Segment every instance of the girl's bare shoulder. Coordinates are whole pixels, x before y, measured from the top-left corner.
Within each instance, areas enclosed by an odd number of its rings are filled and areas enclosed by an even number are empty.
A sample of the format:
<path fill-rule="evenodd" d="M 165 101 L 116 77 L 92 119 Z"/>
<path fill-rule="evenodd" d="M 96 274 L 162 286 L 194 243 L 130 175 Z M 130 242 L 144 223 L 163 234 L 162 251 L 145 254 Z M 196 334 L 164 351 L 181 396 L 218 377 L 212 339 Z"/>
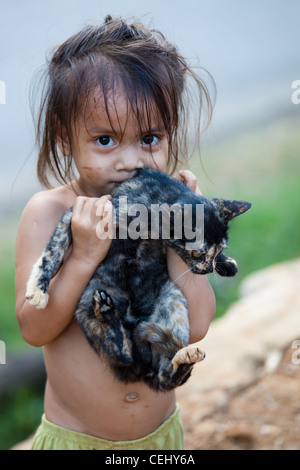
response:
<path fill-rule="evenodd" d="M 33 195 L 27 204 L 24 210 L 24 214 L 30 215 L 37 216 L 50 219 L 54 218 L 58 220 L 64 213 L 67 210 L 73 205 L 76 199 L 76 195 L 70 186 L 62 186 L 57 188 L 41 191 Z"/>
<path fill-rule="evenodd" d="M 69 186 L 61 186 L 61 187 L 43 191 L 41 191 L 33 195 L 25 207 L 22 216 L 19 228 L 19 231 L 24 232 L 24 231 L 33 234 L 35 230 L 39 232 L 39 236 L 43 239 L 47 239 L 57 224 L 57 223 L 62 216 L 74 203 L 76 199 L 76 195 Z"/>

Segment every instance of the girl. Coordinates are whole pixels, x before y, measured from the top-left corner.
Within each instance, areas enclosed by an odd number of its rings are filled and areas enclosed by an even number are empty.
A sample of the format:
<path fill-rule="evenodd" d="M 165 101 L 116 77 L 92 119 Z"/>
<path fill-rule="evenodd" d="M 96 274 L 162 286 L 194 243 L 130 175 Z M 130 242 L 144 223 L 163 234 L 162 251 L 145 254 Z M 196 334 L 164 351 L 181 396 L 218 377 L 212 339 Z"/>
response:
<path fill-rule="evenodd" d="M 181 422 L 174 392 L 156 393 L 142 383 L 126 384 L 118 382 L 88 344 L 73 316 L 77 304 L 96 267 L 105 257 L 110 247 L 111 239 L 97 236 L 96 228 L 105 216 L 112 221 L 111 191 L 116 184 L 134 175 L 138 168 L 146 166 L 173 173 L 187 150 L 187 112 L 191 107 L 188 101 L 187 82 L 191 77 L 196 85 L 191 93 L 200 99 L 199 110 L 205 103 L 210 107 L 210 100 L 206 87 L 190 69 L 174 47 L 159 32 L 149 30 L 139 23 L 129 24 L 124 20 L 107 17 L 104 24 L 99 27 L 87 27 L 57 48 L 49 64 L 47 85 L 44 90 L 37 126 L 37 134 L 40 144 L 38 167 L 39 180 L 49 189 L 32 196 L 23 213 L 16 241 L 16 312 L 22 334 L 26 342 L 34 346 L 43 347 L 48 378 L 45 393 L 45 413 L 32 445 L 32 449 L 183 449 L 183 442 Z M 25 298 L 25 288 L 32 266 L 40 255 L 60 217 L 73 204 L 72 227 L 73 244 L 57 274 L 51 282 L 47 307 L 42 311 L 30 305 Z M 190 274 L 187 283 L 181 275 L 187 267 L 171 249 L 166 253 L 170 278 L 181 288 L 189 303 L 190 343 L 204 338 L 215 311 L 214 296 L 206 277 Z M 195 191 L 199 191 L 195 176 L 185 169 L 177 177 Z M 49 176 L 56 178 L 62 185 L 50 190 Z"/>

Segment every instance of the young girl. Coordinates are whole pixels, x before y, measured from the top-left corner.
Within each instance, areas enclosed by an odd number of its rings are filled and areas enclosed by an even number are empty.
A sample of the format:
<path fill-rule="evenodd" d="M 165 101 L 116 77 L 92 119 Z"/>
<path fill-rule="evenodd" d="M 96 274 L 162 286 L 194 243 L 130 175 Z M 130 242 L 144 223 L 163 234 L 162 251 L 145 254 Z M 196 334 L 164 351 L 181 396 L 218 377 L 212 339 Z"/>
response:
<path fill-rule="evenodd" d="M 186 158 L 187 140 L 187 111 L 192 108 L 187 99 L 188 80 L 192 79 L 196 85 L 191 94 L 200 98 L 200 106 L 211 105 L 207 88 L 190 69 L 174 47 L 159 32 L 149 30 L 140 23 L 128 24 L 125 20 L 108 17 L 100 27 L 87 27 L 57 48 L 49 64 L 47 86 L 44 91 L 38 122 L 37 134 L 40 142 L 38 173 L 40 180 L 49 189 L 32 196 L 23 213 L 16 242 L 16 311 L 23 338 L 31 345 L 43 348 L 48 378 L 45 393 L 45 412 L 31 448 L 38 450 L 75 449 L 184 449 L 181 422 L 174 392 L 156 393 L 143 383 L 125 384 L 117 381 L 109 369 L 93 351 L 73 317 L 76 306 L 96 267 L 107 256 L 111 240 L 96 233 L 96 228 L 104 217 L 112 220 L 112 208 L 110 194 L 115 185 L 133 176 L 139 168 L 146 166 L 173 174 L 181 158 Z M 38 310 L 25 299 L 26 284 L 33 265 L 43 250 L 59 219 L 70 206 L 74 206 L 72 225 L 73 244 L 50 286 L 48 306 L 43 310 Z M 206 277 L 197 275 L 180 276 L 187 267 L 170 248 L 167 254 L 169 276 L 182 290 L 188 301 L 191 344 L 204 338 L 214 314 L 215 306 L 214 296 Z M 199 191 L 195 175 L 184 169 L 176 178 L 182 181 L 194 191 Z M 61 187 L 50 189 L 49 176 L 61 182 Z"/>

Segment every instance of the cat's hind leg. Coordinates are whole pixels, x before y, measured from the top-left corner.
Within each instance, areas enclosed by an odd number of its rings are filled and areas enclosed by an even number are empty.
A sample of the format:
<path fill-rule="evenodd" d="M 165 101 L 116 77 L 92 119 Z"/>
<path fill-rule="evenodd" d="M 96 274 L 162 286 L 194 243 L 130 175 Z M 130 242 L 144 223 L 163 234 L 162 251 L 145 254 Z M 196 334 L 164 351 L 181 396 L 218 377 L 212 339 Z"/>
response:
<path fill-rule="evenodd" d="M 156 324 L 143 322 L 139 327 L 139 339 L 151 343 L 152 357 L 152 363 L 157 372 L 146 377 L 146 381 L 153 389 L 161 391 L 169 391 L 185 383 L 190 376 L 193 367 L 195 363 L 200 362 L 205 358 L 205 354 L 200 348 L 199 342 L 185 346 L 173 333 L 170 329 L 162 329 Z"/>
<path fill-rule="evenodd" d="M 119 366 L 126 366 L 132 363 L 132 347 L 131 342 L 127 335 L 126 331 L 122 324 L 117 310 L 109 294 L 104 290 L 95 290 L 93 297 L 93 314 L 90 312 L 89 316 L 83 315 L 78 310 L 75 315 L 77 320 L 80 324 L 89 342 L 95 351 L 101 356 L 104 352 L 104 357 L 110 365 Z"/>
<path fill-rule="evenodd" d="M 174 373 L 175 373 L 180 365 L 187 364 L 185 365 L 194 364 L 200 362 L 204 360 L 206 355 L 205 354 L 200 348 L 200 347 L 199 343 L 194 343 L 180 349 L 175 355 L 172 360 L 173 372 Z"/>
<path fill-rule="evenodd" d="M 189 345 L 189 328 L 187 304 L 186 300 L 180 290 L 172 283 L 169 280 L 162 288 L 149 322 L 145 321 L 141 322 L 137 327 L 135 333 L 135 337 L 140 349 L 147 345 L 151 344 L 153 372 L 146 380 L 150 386 L 158 390 L 163 391 L 170 390 L 183 384 L 189 378 L 193 365 L 197 362 L 203 360 L 204 356 L 198 345 Z"/>

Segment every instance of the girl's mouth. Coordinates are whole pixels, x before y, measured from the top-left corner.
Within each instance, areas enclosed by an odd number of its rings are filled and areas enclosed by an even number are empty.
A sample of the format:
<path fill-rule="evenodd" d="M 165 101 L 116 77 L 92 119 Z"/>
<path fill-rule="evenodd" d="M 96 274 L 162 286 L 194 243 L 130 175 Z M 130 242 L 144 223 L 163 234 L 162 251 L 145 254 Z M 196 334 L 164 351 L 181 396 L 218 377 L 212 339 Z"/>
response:
<path fill-rule="evenodd" d="M 113 181 L 112 184 L 116 186 L 132 178 L 134 175 L 132 176 L 130 176 L 119 181 Z"/>

